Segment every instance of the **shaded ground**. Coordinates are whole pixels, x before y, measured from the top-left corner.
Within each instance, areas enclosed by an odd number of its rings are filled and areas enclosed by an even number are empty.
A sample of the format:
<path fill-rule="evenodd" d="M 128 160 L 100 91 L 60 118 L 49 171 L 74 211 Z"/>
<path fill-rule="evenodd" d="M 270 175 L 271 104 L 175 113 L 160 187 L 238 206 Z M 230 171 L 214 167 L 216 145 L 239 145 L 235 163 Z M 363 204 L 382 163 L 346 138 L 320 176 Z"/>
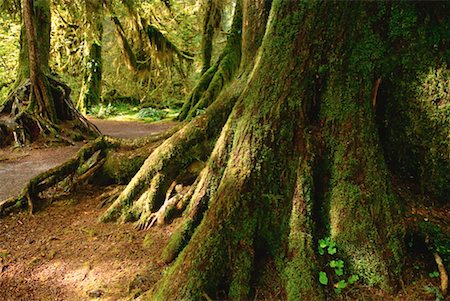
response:
<path fill-rule="evenodd" d="M 159 279 L 162 267 L 155 262 L 174 225 L 145 232 L 135 230 L 132 224 L 119 225 L 99 223 L 97 219 L 103 210 L 98 207 L 99 201 L 94 198 L 98 193 L 90 190 L 72 196 L 67 200 L 55 203 L 32 217 L 25 212 L 10 216 L 0 220 L 0 300 L 89 300 L 93 299 L 110 300 L 119 300 L 148 287 L 142 287 L 145 278 L 146 286 Z"/>
<path fill-rule="evenodd" d="M 98 223 L 98 217 L 103 210 L 97 206 L 101 201 L 95 197 L 104 191 L 89 188 L 53 204 L 32 217 L 26 212 L 0 219 L 0 300 L 88 300 L 92 299 L 111 300 L 118 300 L 147 289 L 154 279 L 159 279 L 162 267 L 155 262 L 174 225 L 168 227 L 155 229 L 147 233 L 136 231 L 131 224 L 123 225 Z M 16 195 L 32 177 L 65 161 L 77 152 L 84 143 L 80 142 L 74 146 L 63 146 L 48 148 L 0 149 L 0 200 Z M 166 130 L 173 126 L 174 122 L 150 124 L 92 119 L 105 135 L 126 138 L 132 138 Z"/>

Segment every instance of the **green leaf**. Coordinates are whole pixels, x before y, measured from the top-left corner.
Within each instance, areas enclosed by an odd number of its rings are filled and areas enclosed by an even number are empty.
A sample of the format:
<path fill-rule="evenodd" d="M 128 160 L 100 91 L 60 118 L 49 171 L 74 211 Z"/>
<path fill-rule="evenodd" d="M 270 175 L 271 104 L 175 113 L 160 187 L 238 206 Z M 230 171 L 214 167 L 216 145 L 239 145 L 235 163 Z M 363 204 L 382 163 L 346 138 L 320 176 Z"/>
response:
<path fill-rule="evenodd" d="M 328 242 L 324 239 L 320 239 L 319 242 L 319 247 L 322 248 L 326 248 L 328 246 Z"/>
<path fill-rule="evenodd" d="M 359 276 L 357 275 L 351 275 L 348 279 L 348 283 L 351 284 L 352 284 L 359 280 Z"/>
<path fill-rule="evenodd" d="M 345 280 L 343 280 L 339 281 L 337 284 L 333 285 L 335 286 L 335 290 L 336 294 L 340 294 L 342 290 L 343 289 L 347 287 L 347 284 Z"/>
<path fill-rule="evenodd" d="M 328 249 L 328 254 L 333 255 L 334 253 L 335 255 L 337 251 L 335 247 L 331 246 L 329 246 Z"/>
<path fill-rule="evenodd" d="M 325 272 L 321 271 L 319 273 L 319 282 L 323 285 L 327 285 L 328 283 L 328 278 Z"/>
<path fill-rule="evenodd" d="M 330 267 L 332 268 L 336 268 L 337 266 L 337 261 L 335 260 L 331 260 L 330 263 Z"/>
<path fill-rule="evenodd" d="M 438 271 L 434 271 L 430 273 L 429 272 L 429 276 L 432 278 L 436 278 L 439 277 L 439 272 Z"/>
<path fill-rule="evenodd" d="M 325 253 L 325 251 L 321 248 L 320 247 L 318 251 L 320 255 L 324 255 Z"/>
<path fill-rule="evenodd" d="M 343 289 L 347 287 L 347 284 L 345 280 L 340 280 L 337 284 L 337 288 Z"/>
<path fill-rule="evenodd" d="M 343 269 L 339 268 L 337 268 L 336 270 L 335 268 L 336 275 L 341 276 L 343 275 Z"/>

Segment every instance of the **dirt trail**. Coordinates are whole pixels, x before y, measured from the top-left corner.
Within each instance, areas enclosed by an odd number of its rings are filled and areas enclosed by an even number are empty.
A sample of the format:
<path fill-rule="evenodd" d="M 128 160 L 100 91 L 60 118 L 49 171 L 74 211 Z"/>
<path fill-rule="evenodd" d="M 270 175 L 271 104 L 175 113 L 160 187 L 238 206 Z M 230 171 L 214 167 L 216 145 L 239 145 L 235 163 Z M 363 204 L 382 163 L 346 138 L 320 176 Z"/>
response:
<path fill-rule="evenodd" d="M 33 216 L 25 212 L 13 215 L 0 219 L 0 300 L 120 300 L 148 289 L 151 284 L 160 278 L 163 266 L 156 262 L 162 248 L 176 224 L 146 232 L 135 230 L 132 224 L 121 225 L 99 223 L 98 218 L 105 208 L 99 208 L 99 202 L 96 198 L 102 191 L 88 186 L 84 191 L 66 197 Z M 17 150 L 12 152 L 8 149 L 0 149 L 0 200 L 17 194 L 30 178 L 65 161 L 74 154 L 84 143 L 80 143 L 74 146 Z M 151 124 L 128 122 L 97 120 L 93 120 L 104 134 L 124 138 L 132 138 L 166 130 L 173 126 L 174 122 Z"/>
<path fill-rule="evenodd" d="M 64 146 L 48 148 L 29 148 L 19 149 L 12 151 L 9 149 L 0 149 L 0 201 L 18 194 L 30 179 L 38 174 L 62 163 L 75 154 L 84 143 L 78 143 L 74 146 Z M 115 137 L 126 138 L 134 138 L 147 135 L 151 133 L 163 132 L 174 126 L 176 122 L 162 122 L 150 124 L 139 122 L 117 121 L 113 121 L 90 118 L 93 123 L 96 124 L 103 134 Z"/>

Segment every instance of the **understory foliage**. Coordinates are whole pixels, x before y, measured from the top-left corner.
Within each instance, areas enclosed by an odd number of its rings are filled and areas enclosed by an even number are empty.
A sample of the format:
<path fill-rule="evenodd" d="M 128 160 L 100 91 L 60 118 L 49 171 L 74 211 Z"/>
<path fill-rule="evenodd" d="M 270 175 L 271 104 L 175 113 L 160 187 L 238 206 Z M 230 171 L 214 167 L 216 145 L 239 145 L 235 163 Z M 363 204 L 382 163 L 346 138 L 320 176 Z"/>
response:
<path fill-rule="evenodd" d="M 252 299 L 260 272 L 270 267 L 284 298 L 290 300 L 327 300 L 357 282 L 392 292 L 398 287 L 398 280 L 404 266 L 404 239 L 406 230 L 402 213 L 405 205 L 392 188 L 392 174 L 415 178 L 422 186 L 422 192 L 448 199 L 449 153 L 449 70 L 449 16 L 445 13 L 448 3 L 293 1 L 242 0 L 236 2 L 230 34 L 220 55 L 202 75 L 186 102 L 180 119 L 188 121 L 167 133 L 134 141 L 125 141 L 102 137 L 84 147 L 74 159 L 33 179 L 20 196 L 0 205 L 0 212 L 19 206 L 37 207 L 50 187 L 70 191 L 86 182 L 124 185 L 105 192 L 101 199 L 108 207 L 99 219 L 103 222 L 135 222 L 136 227 L 145 230 L 168 223 L 175 217 L 181 217 L 180 223 L 162 254 L 162 261 L 170 266 L 153 288 L 139 298 L 146 300 Z M 130 51 L 127 64 L 137 63 Z"/>

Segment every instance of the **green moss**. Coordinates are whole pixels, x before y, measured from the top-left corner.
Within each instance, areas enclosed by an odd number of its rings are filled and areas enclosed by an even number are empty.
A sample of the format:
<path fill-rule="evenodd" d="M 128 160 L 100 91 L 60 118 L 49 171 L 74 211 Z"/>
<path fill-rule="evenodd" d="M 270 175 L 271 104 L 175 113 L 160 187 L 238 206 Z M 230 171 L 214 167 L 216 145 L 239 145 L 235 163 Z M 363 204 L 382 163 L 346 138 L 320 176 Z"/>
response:
<path fill-rule="evenodd" d="M 193 222 L 191 219 L 186 219 L 181 226 L 177 229 L 175 233 L 173 233 L 168 243 L 164 249 L 162 255 L 162 260 L 165 262 L 172 262 L 184 248 L 187 244 L 192 236 L 194 231 Z"/>

